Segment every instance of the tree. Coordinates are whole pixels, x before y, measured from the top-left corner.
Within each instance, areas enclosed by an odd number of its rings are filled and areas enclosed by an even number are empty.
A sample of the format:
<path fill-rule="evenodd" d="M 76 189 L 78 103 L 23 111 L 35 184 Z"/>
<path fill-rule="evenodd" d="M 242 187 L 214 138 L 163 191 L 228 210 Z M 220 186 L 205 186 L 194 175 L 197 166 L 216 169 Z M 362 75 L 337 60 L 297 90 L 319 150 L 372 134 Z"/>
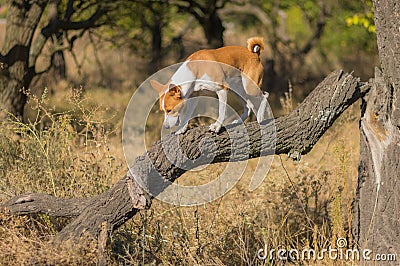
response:
<path fill-rule="evenodd" d="M 331 74 L 313 90 L 305 100 L 290 114 L 276 119 L 276 154 L 284 153 L 295 159 L 310 151 L 319 139 L 345 109 L 362 97 L 361 143 L 358 192 L 355 207 L 354 231 L 360 248 L 372 249 L 374 253 L 394 253 L 399 251 L 399 214 L 398 199 L 399 185 L 397 181 L 400 171 L 400 71 L 400 40 L 397 35 L 400 24 L 400 7 L 395 0 L 374 0 L 376 30 L 382 71 L 377 69 L 375 78 L 364 84 L 359 79 L 340 70 Z M 95 237 L 111 233 L 142 209 L 149 208 L 152 198 L 135 182 L 135 178 L 147 179 L 157 172 L 170 181 L 175 180 L 186 171 L 169 162 L 164 151 L 165 146 L 169 151 L 168 157 L 178 154 L 177 140 L 183 151 L 187 151 L 187 158 L 175 157 L 179 160 L 190 160 L 192 168 L 201 165 L 205 162 L 198 159 L 201 152 L 206 153 L 217 148 L 217 156 L 213 159 L 214 163 L 232 160 L 231 142 L 243 143 L 242 135 L 228 134 L 224 132 L 218 135 L 210 133 L 206 127 L 198 127 L 190 130 L 181 136 L 169 135 L 154 144 L 147 153 L 137 158 L 129 173 L 118 182 L 109 190 L 100 195 L 85 199 L 58 199 L 48 195 L 36 194 L 28 194 L 14 197 L 3 205 L 14 214 L 44 213 L 55 216 L 70 216 L 77 217 L 58 234 L 60 240 L 77 239 L 86 232 Z M 235 152 L 233 159 L 238 161 L 260 156 L 260 149 L 273 152 L 272 144 L 268 136 L 261 142 L 260 127 L 265 132 L 272 132 L 270 120 L 260 124 L 253 122 L 246 125 L 250 140 L 250 154 Z M 203 141 L 200 152 L 199 144 L 203 138 L 212 139 L 215 145 Z"/>
<path fill-rule="evenodd" d="M 110 18 L 110 12 L 116 9 L 120 3 L 98 0 L 89 1 L 73 0 L 64 1 L 58 0 L 36 0 L 32 1 L 18 0 L 9 1 L 9 8 L 7 14 L 6 37 L 0 53 L 0 107 L 17 116 L 22 116 L 26 100 L 26 95 L 22 90 L 28 90 L 31 83 L 34 77 L 46 72 L 51 68 L 55 60 L 51 60 L 47 68 L 40 70 L 36 68 L 36 63 L 43 50 L 45 45 L 51 37 L 63 32 L 67 44 L 64 48 L 58 45 L 53 46 L 52 53 L 53 55 L 62 49 L 72 49 L 75 40 L 83 35 L 87 30 L 101 26 L 108 22 Z"/>
<path fill-rule="evenodd" d="M 119 16 L 116 20 L 114 30 L 106 33 L 105 35 L 110 35 L 111 42 L 116 43 L 120 42 L 125 43 L 134 51 L 139 52 L 140 56 L 149 60 L 149 61 L 144 72 L 147 74 L 151 74 L 158 70 L 163 66 L 162 62 L 166 54 L 163 41 L 166 32 L 171 18 L 171 7 L 164 2 L 160 1 L 138 1 L 136 2 L 132 2 L 127 8 L 137 11 L 126 16 Z M 146 43 L 149 45 L 142 45 Z"/>
<path fill-rule="evenodd" d="M 217 147 L 217 156 L 213 159 L 213 163 L 231 161 L 241 161 L 260 156 L 260 150 L 265 151 L 270 154 L 289 154 L 292 158 L 299 160 L 301 155 L 308 153 L 323 134 L 344 111 L 366 93 L 369 88 L 368 84 L 361 83 L 358 78 L 341 71 L 336 71 L 328 76 L 292 113 L 272 121 L 266 121 L 260 125 L 256 122 L 247 123 L 246 127 L 251 145 L 247 148 L 247 142 L 240 130 L 235 134 L 224 132 L 217 134 L 213 134 L 208 131 L 208 127 L 197 127 L 179 136 L 172 134 L 155 143 L 146 153 L 136 159 L 128 174 L 121 179 L 110 189 L 102 194 L 92 198 L 80 199 L 63 199 L 41 194 L 28 194 L 14 197 L 3 205 L 15 214 L 45 213 L 52 216 L 75 217 L 58 235 L 60 240 L 78 239 L 86 232 L 97 238 L 101 234 L 109 235 L 120 226 L 142 209 L 148 208 L 151 204 L 151 197 L 136 183 L 135 178 L 142 180 L 151 180 L 157 172 L 172 183 L 186 171 L 175 165 L 188 165 L 192 168 L 208 163 L 210 158 L 204 158 L 201 154 L 213 156 L 213 150 Z M 236 149 L 234 159 L 231 154 L 232 142 L 245 149 L 249 148 L 249 153 L 243 153 Z M 276 126 L 276 150 L 273 150 L 275 142 L 272 137 Z M 180 150 L 189 152 L 185 157 L 179 156 Z M 177 158 L 177 162 L 172 163 L 168 158 Z M 261 128 L 264 135 L 265 140 L 261 142 Z M 163 150 L 169 150 L 168 156 Z M 208 139 L 214 141 L 203 141 Z"/>
<path fill-rule="evenodd" d="M 232 2 L 229 0 L 223 0 L 201 1 L 203 0 L 196 1 L 186 0 L 182 1 L 178 1 L 172 0 L 170 4 L 177 6 L 181 12 L 186 12 L 190 14 L 195 18 L 202 28 L 207 41 L 208 46 L 211 48 L 215 48 L 220 47 L 224 45 L 223 33 L 225 29 L 222 23 L 222 21 L 218 13 L 218 10 L 223 9 L 228 2 Z"/>
<path fill-rule="evenodd" d="M 374 254 L 379 253 L 385 254 L 398 252 L 400 248 L 400 222 L 399 197 L 400 185 L 398 181 L 400 172 L 400 45 L 399 31 L 400 27 L 400 7 L 397 1 L 393 0 L 388 1 L 374 0 L 374 5 L 377 39 L 381 69 L 376 69 L 375 78 L 371 81 L 372 85 L 370 93 L 363 99 L 362 108 L 362 116 L 360 126 L 361 138 L 359 174 L 357 197 L 355 203 L 354 232 L 360 247 L 373 250 Z"/>
<path fill-rule="evenodd" d="M 350 62 L 356 61 L 355 65 L 361 65 L 354 54 L 354 50 L 368 54 L 374 54 L 374 33 L 370 33 L 362 27 L 351 27 L 348 21 L 352 21 L 352 25 L 356 25 L 356 19 L 352 20 L 350 16 L 369 7 L 367 0 L 367 5 L 361 2 L 349 1 L 342 1 L 338 2 L 322 0 L 303 0 L 299 1 L 289 0 L 257 0 L 255 1 L 246 1 L 241 4 L 232 5 L 228 4 L 219 13 L 224 20 L 242 26 L 244 30 L 256 29 L 257 34 L 264 36 L 266 41 L 267 58 L 265 62 L 264 88 L 279 96 L 283 94 L 288 86 L 288 79 L 296 87 L 312 87 L 328 73 L 340 65 L 340 68 L 352 69 L 354 67 Z M 359 68 L 356 75 L 362 75 L 364 79 L 370 75 L 363 75 L 367 70 Z M 303 90 L 305 96 L 309 91 Z M 318 62 L 318 68 L 315 68 L 316 62 Z"/>

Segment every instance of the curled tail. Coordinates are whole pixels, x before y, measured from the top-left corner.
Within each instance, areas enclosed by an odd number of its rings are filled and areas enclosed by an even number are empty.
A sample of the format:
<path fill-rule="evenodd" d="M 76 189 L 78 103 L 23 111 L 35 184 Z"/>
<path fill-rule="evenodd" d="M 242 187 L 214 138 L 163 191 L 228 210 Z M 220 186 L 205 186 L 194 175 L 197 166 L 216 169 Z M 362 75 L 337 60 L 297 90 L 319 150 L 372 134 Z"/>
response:
<path fill-rule="evenodd" d="M 257 53 L 259 56 L 262 51 L 263 51 L 264 47 L 264 38 L 260 37 L 252 37 L 247 40 L 247 47 L 249 51 L 253 53 Z"/>

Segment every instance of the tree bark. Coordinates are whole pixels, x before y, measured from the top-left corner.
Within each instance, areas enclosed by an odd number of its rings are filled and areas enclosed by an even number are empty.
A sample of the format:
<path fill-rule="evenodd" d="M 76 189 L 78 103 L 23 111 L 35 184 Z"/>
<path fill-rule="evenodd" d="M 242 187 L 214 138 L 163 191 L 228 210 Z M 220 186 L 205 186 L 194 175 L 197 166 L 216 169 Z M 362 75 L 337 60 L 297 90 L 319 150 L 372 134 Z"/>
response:
<path fill-rule="evenodd" d="M 397 0 L 387 0 L 383 1 L 375 0 L 374 5 L 378 48 L 382 71 L 376 68 L 375 78 L 370 92 L 363 100 L 362 116 L 360 125 L 361 137 L 359 173 L 358 186 L 354 217 L 354 232 L 360 248 L 373 250 L 373 254 L 391 254 L 400 252 L 400 209 L 399 202 L 400 184 L 398 180 L 400 176 L 400 36 L 400 6 Z"/>
<path fill-rule="evenodd" d="M 0 110 L 6 109 L 9 112 L 18 116 L 22 116 L 24 106 L 26 102 L 26 95 L 22 93 L 22 89 L 27 89 L 33 77 L 34 69 L 29 67 L 29 56 L 33 35 L 48 1 L 42 0 L 28 2 L 20 0 L 11 1 L 7 16 L 7 20 L 6 35 L 2 49 L 0 59 L 1 63 L 0 76 Z M 4 118 L 4 113 L 0 113 L 0 119 Z"/>
<path fill-rule="evenodd" d="M 215 10 L 211 13 L 206 15 L 203 19 L 198 22 L 200 22 L 207 40 L 207 44 L 208 44 L 210 48 L 218 48 L 223 46 L 224 44 L 223 37 L 223 33 L 225 29 L 219 16 L 216 10 Z"/>
<path fill-rule="evenodd" d="M 113 2 L 96 2 L 96 8 L 90 17 L 83 16 L 82 20 L 76 20 L 74 14 L 81 14 L 87 11 L 87 5 L 75 5 L 75 0 L 69 0 L 63 18 L 53 15 L 58 12 L 59 0 L 33 0 L 31 1 L 21 0 L 8 1 L 9 7 L 7 14 L 6 36 L 0 54 L 0 110 L 6 110 L 10 113 L 16 116 L 22 116 L 27 97 L 23 90 L 28 90 L 31 82 L 35 75 L 41 74 L 42 72 L 37 73 L 35 69 L 37 60 L 43 49 L 49 37 L 57 33 L 61 30 L 65 31 L 74 30 L 86 30 L 90 28 L 98 27 L 106 22 L 102 19 L 106 13 L 111 11 L 119 3 Z M 48 5 L 48 23 L 35 34 L 41 20 L 45 10 Z M 74 41 L 77 37 L 75 36 L 69 40 L 71 49 Z M 0 112 L 0 120 L 4 120 L 6 113 L 4 112 Z"/>
<path fill-rule="evenodd" d="M 228 1 L 222 1 L 222 3 L 217 3 L 217 0 L 212 0 L 207 2 L 197 1 L 183 1 L 187 4 L 178 3 L 180 2 L 174 4 L 183 12 L 189 12 L 198 22 L 202 28 L 206 39 L 207 39 L 207 45 L 211 48 L 218 48 L 224 45 L 223 37 L 223 33 L 225 29 L 222 23 L 222 21 L 218 13 L 218 10 L 221 10 Z"/>
<path fill-rule="evenodd" d="M 57 51 L 51 55 L 51 60 L 52 72 L 51 74 L 56 82 L 66 78 L 66 63 L 63 50 L 59 50 L 61 51 Z M 48 16 L 51 23 L 56 23 L 54 22 L 60 19 L 60 14 L 58 10 L 58 7 L 60 3 L 60 0 L 50 0 L 49 7 L 49 12 Z M 52 43 L 58 46 L 62 46 L 64 42 L 63 39 L 63 32 L 58 32 L 53 34 Z M 50 91 L 53 92 L 53 90 Z"/>
<path fill-rule="evenodd" d="M 71 212 L 68 216 L 77 215 L 76 219 L 66 226 L 58 235 L 59 239 L 64 240 L 72 238 L 77 239 L 86 232 L 97 238 L 105 227 L 109 234 L 123 224 L 141 209 L 149 208 L 152 199 L 134 180 L 143 180 L 147 183 L 159 182 L 160 191 L 166 187 L 160 182 L 159 175 L 172 182 L 186 171 L 177 165 L 190 169 L 202 165 L 209 161 L 208 155 L 212 156 L 212 162 L 241 161 L 270 154 L 287 154 L 295 159 L 300 159 L 301 154 L 308 153 L 324 133 L 347 107 L 351 105 L 366 93 L 369 89 L 368 84 L 362 83 L 355 77 L 342 71 L 336 71 L 331 74 L 290 114 L 272 121 L 265 121 L 260 124 L 253 122 L 245 124 L 249 138 L 246 142 L 242 132 L 234 129 L 238 126 L 228 126 L 230 134 L 225 131 L 218 134 L 209 133 L 208 127 L 198 127 L 188 131 L 183 135 L 169 135 L 157 142 L 144 154 L 138 157 L 126 176 L 116 183 L 114 187 L 102 194 L 89 199 L 56 199 L 48 195 L 30 194 L 14 197 L 3 205 L 13 214 L 44 213 L 56 216 L 66 216 L 66 212 Z M 236 149 L 232 150 L 232 143 L 235 143 Z M 249 149 L 245 154 L 241 149 Z M 180 149 L 185 152 L 184 156 L 180 153 Z M 167 158 L 174 158 L 173 163 Z"/>
<path fill-rule="evenodd" d="M 163 20 L 162 15 L 158 13 L 154 10 L 153 17 L 152 24 L 150 27 L 152 39 L 151 42 L 151 58 L 149 68 L 147 72 L 151 75 L 157 71 L 161 68 L 163 59 L 162 48 L 162 34 Z"/>

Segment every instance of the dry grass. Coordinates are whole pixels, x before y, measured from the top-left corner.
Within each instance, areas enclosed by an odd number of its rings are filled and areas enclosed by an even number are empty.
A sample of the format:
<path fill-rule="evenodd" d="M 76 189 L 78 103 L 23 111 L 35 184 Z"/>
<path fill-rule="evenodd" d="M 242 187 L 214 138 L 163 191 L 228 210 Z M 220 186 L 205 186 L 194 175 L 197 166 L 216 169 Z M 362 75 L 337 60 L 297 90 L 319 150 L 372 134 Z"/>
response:
<path fill-rule="evenodd" d="M 0 213 L 0 247 L 2 251 L 0 255 L 0 264 L 3 265 L 96 265 L 97 259 L 97 250 L 96 243 L 89 238 L 79 243 L 67 243 L 57 244 L 52 242 L 52 236 L 55 232 L 53 223 L 48 216 L 42 215 L 35 217 L 13 217 L 5 213 Z"/>
<path fill-rule="evenodd" d="M 51 194 L 60 197 L 86 197 L 99 194 L 108 189 L 112 184 L 112 179 L 121 176 L 126 170 L 120 158 L 114 157 L 110 152 L 110 138 L 115 138 L 115 132 L 109 122 L 113 120 L 107 109 L 89 102 L 83 97 L 81 90 L 77 89 L 64 96 L 64 107 L 69 111 L 58 111 L 49 107 L 49 103 L 45 92 L 42 97 L 38 98 L 28 92 L 30 99 L 30 106 L 35 110 L 30 114 L 34 119 L 28 123 L 22 123 L 16 118 L 10 115 L 8 121 L 1 122 L 0 133 L 0 145 L 2 152 L 0 158 L 0 169 L 2 177 L 0 181 L 0 196 L 3 201 L 14 195 L 30 192 L 39 192 Z M 67 224 L 68 220 L 50 217 L 46 215 L 36 215 L 29 217 L 11 217 L 5 210 L 0 216 L 0 247 L 3 251 L 0 257 L 0 265 L 77 265 L 96 264 L 98 252 L 95 241 L 86 240 L 78 244 L 66 243 L 62 245 L 51 242 L 53 236 Z"/>
<path fill-rule="evenodd" d="M 334 245 L 337 238 L 346 237 L 350 246 L 354 245 L 351 235 L 351 205 L 355 195 L 359 149 L 358 110 L 356 106 L 346 111 L 323 137 L 308 155 L 304 156 L 300 162 L 293 162 L 284 155 L 275 156 L 272 166 L 263 183 L 256 191 L 250 192 L 248 188 L 252 170 L 256 167 L 257 159 L 251 159 L 241 181 L 228 194 L 213 202 L 195 207 L 172 206 L 155 200 L 151 210 L 141 212 L 117 231 L 108 243 L 106 255 L 109 265 L 275 265 L 275 262 L 257 260 L 256 252 L 265 245 L 276 248 L 282 247 L 303 249 L 309 246 L 318 250 Z M 88 61 L 82 67 L 83 74 L 79 76 L 69 56 L 71 81 L 58 83 L 48 88 L 53 92 L 44 98 L 31 96 L 29 113 L 25 124 L 12 117 L 0 125 L 0 198 L 2 202 L 14 195 L 29 192 L 45 192 L 61 197 L 83 197 L 98 194 L 112 186 L 127 170 L 121 143 L 121 132 L 122 118 L 126 105 L 138 82 L 126 74 L 137 62 L 125 52 L 112 50 L 98 55 L 101 61 L 107 63 L 102 70 L 110 74 L 104 81 L 95 83 L 100 71 L 94 62 Z M 41 215 L 26 217 L 14 217 L 4 212 L 0 214 L 0 265 L 88 265 L 97 263 L 98 250 L 95 242 L 89 241 L 74 245 L 57 246 L 51 242 L 52 238 L 69 221 Z M 199 172 L 186 174 L 178 180 L 184 184 L 199 184 L 215 178 L 226 167 L 226 163 L 211 165 Z M 159 136 L 156 132 L 160 126 L 160 114 L 151 114 L 147 129 L 150 133 L 147 144 Z M 290 91 L 281 102 L 282 108 L 276 111 L 280 114 L 290 111 L 296 105 Z M 311 261 L 310 265 L 341 265 L 338 261 Z M 89 46 L 81 51 L 89 58 L 93 58 L 93 48 Z M 76 90 L 70 88 L 81 83 L 93 84 Z M 107 86 L 118 89 L 111 90 Z"/>
<path fill-rule="evenodd" d="M 354 197 L 357 174 L 358 146 L 357 107 L 347 111 L 323 137 L 309 155 L 304 156 L 300 162 L 293 162 L 284 156 L 275 156 L 271 169 L 261 187 L 251 193 L 248 188 L 252 170 L 256 167 L 257 159 L 251 160 L 242 179 L 229 193 L 214 202 L 195 207 L 184 207 L 172 206 L 155 200 L 151 210 L 143 211 L 116 232 L 108 245 L 107 257 L 110 265 L 162 264 L 173 265 L 269 265 L 274 263 L 257 259 L 256 252 L 266 244 L 270 247 L 303 248 L 312 247 L 318 250 L 334 245 L 337 238 L 344 237 L 353 245 L 351 234 L 351 205 Z M 11 196 L 27 192 L 45 192 L 61 197 L 82 197 L 100 193 L 110 187 L 126 170 L 120 144 L 120 120 L 122 115 L 119 109 L 95 104 L 109 92 L 99 89 L 91 92 L 89 101 L 79 90 L 67 90 L 54 96 L 31 99 L 30 105 L 34 107 L 36 114 L 30 124 L 24 124 L 11 117 L 9 121 L 2 123 L 0 145 L 2 152 L 0 156 L 0 170 L 3 177 L 0 181 L 1 196 L 3 201 Z M 14 217 L 2 212 L 0 230 L 0 247 L 3 251 L 0 260 L 1 265 L 20 264 L 73 265 L 96 264 L 98 252 L 95 242 L 60 247 L 52 244 L 51 239 L 68 221 L 42 215 L 30 217 Z M 216 177 L 228 164 L 214 164 L 195 174 L 187 173 L 181 179 L 183 183 L 203 183 Z M 294 103 L 288 98 L 283 100 L 286 113 Z M 337 265 L 335 261 L 319 262 L 314 264 Z"/>
<path fill-rule="evenodd" d="M 106 123 L 109 119 L 102 108 L 98 106 L 83 107 L 85 100 L 81 98 L 79 90 L 74 90 L 66 98 L 70 105 L 70 111 L 58 112 L 45 107 L 45 95 L 41 98 L 31 96 L 30 103 L 36 110 L 36 116 L 33 122 L 23 123 L 11 116 L 8 121 L 3 122 L 0 129 L 2 136 L 0 143 L 3 152 L 0 164 L 3 177 L 0 182 L 4 194 L 9 195 L 20 194 L 26 192 L 45 192 L 61 197 L 82 197 L 100 193 L 110 187 L 111 179 L 122 167 L 122 162 L 116 162 L 115 158 L 109 154 L 108 140 L 114 133 L 111 126 Z"/>
<path fill-rule="evenodd" d="M 283 156 L 276 156 L 269 174 L 261 187 L 252 193 L 248 189 L 251 169 L 256 166 L 256 159 L 251 160 L 248 169 L 241 180 L 228 194 L 214 202 L 196 207 L 176 207 L 155 201 L 151 210 L 136 217 L 114 236 L 119 240 L 110 245 L 117 250 L 123 250 L 123 254 L 118 254 L 124 263 L 133 264 L 140 262 L 144 264 L 153 262 L 171 265 L 267 265 L 271 262 L 257 260 L 256 252 L 266 244 L 270 247 L 296 248 L 300 250 L 309 247 L 319 251 L 330 246 L 335 247 L 337 238 L 346 238 L 350 246 L 354 245 L 351 234 L 351 205 L 354 198 L 357 174 L 358 150 L 358 137 L 357 120 L 357 108 L 350 108 L 336 123 L 320 141 L 309 155 L 304 156 L 301 162 L 295 163 Z M 194 175 L 188 173 L 180 178 L 188 184 L 197 184 L 216 177 L 227 164 L 218 164 L 210 166 Z M 318 265 L 358 264 L 353 262 L 324 260 L 310 263 Z"/>

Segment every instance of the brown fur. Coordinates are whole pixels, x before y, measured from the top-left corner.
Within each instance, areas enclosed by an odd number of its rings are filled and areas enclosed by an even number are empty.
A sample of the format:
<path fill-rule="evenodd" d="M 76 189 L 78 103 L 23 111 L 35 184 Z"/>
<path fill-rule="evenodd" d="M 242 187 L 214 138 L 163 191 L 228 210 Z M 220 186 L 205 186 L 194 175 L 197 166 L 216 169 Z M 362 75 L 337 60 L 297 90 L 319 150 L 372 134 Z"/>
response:
<path fill-rule="evenodd" d="M 170 115 L 174 113 L 177 114 L 182 107 L 183 100 L 181 97 L 181 88 L 179 85 L 174 87 L 169 90 L 167 94 L 163 94 L 165 90 L 168 85 L 164 85 L 154 80 L 150 80 L 151 86 L 159 93 L 160 97 L 159 101 L 160 109 L 161 110 L 170 114 Z M 163 107 L 163 103 L 164 101 L 164 105 Z"/>
<path fill-rule="evenodd" d="M 212 50 L 201 50 L 194 53 L 187 58 L 187 60 L 206 60 L 220 62 L 237 68 L 251 79 L 260 87 L 262 83 L 263 73 L 263 68 L 259 56 L 264 48 L 264 43 L 262 38 L 258 37 L 248 39 L 248 47 L 236 46 L 227 46 Z M 206 72 L 212 80 L 218 82 L 218 78 L 220 78 L 220 71 L 217 70 L 205 65 L 203 69 L 191 70 L 199 72 L 197 76 L 201 77 Z M 255 45 L 260 45 L 260 50 L 256 53 L 252 52 Z M 219 65 L 213 64 L 215 68 Z M 196 65 L 202 67 L 199 63 Z"/>
<path fill-rule="evenodd" d="M 254 53 L 255 52 L 254 49 L 256 45 L 258 45 L 260 49 L 255 53 L 261 54 L 264 49 L 264 39 L 261 37 L 254 37 L 247 40 L 247 45 L 248 50 Z"/>
<path fill-rule="evenodd" d="M 181 87 L 179 86 L 175 86 L 170 89 L 167 94 L 163 95 L 161 99 L 160 100 L 160 110 L 164 111 L 171 115 L 177 115 L 180 110 L 183 106 L 183 100 L 181 97 Z M 164 100 L 164 110 L 162 104 L 162 100 Z"/>

